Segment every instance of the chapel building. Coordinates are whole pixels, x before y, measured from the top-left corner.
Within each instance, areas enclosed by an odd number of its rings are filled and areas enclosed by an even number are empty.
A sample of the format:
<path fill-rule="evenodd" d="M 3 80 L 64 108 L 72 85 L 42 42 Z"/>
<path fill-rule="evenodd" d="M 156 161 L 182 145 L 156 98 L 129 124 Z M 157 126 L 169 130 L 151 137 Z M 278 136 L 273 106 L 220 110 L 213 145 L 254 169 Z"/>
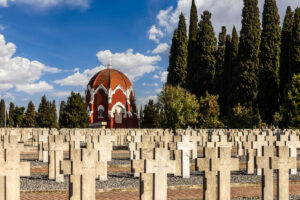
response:
<path fill-rule="evenodd" d="M 100 127 L 111 128 L 138 128 L 138 124 L 137 111 L 135 103 L 134 92 L 132 88 L 132 84 L 126 75 L 119 71 L 114 69 L 109 65 L 108 68 L 101 71 L 94 75 L 89 82 L 87 86 L 86 95 L 86 103 L 88 107 L 90 122 L 89 127 L 93 127 L 96 128 Z"/>

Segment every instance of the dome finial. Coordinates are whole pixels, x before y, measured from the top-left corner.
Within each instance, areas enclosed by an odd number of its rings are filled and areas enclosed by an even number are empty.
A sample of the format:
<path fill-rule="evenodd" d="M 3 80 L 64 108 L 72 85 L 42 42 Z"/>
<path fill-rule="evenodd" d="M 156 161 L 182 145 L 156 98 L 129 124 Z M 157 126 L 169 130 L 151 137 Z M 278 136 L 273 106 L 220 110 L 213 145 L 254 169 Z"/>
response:
<path fill-rule="evenodd" d="M 111 55 L 109 58 L 108 69 L 112 69 L 112 60 Z"/>

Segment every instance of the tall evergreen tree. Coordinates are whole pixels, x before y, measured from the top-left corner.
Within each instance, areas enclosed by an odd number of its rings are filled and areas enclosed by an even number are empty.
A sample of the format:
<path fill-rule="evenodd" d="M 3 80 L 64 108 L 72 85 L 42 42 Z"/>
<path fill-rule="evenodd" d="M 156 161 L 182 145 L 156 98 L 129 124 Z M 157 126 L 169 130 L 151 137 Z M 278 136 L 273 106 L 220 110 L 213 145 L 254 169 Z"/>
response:
<path fill-rule="evenodd" d="M 59 127 L 61 128 L 65 128 L 66 126 L 65 127 L 65 122 L 63 118 L 63 114 L 65 110 L 66 105 L 65 101 L 61 101 L 59 113 Z"/>
<path fill-rule="evenodd" d="M 223 80 L 224 65 L 224 61 L 226 42 L 226 33 L 227 31 L 225 26 L 223 26 L 221 32 L 219 33 L 218 50 L 217 48 L 216 59 L 216 68 L 214 85 L 215 89 L 215 93 L 220 95 L 222 90 L 223 90 L 223 84 L 222 86 Z"/>
<path fill-rule="evenodd" d="M 293 22 L 294 20 L 293 18 L 294 14 L 290 6 L 288 6 L 286 12 L 283 24 L 281 38 L 281 45 L 280 66 L 279 74 L 280 78 L 280 96 L 281 96 L 280 100 L 281 104 L 283 103 L 285 98 L 284 99 L 285 94 L 284 92 L 287 85 L 289 81 L 290 71 L 290 50 L 292 35 Z"/>
<path fill-rule="evenodd" d="M 38 127 L 45 128 L 50 128 L 51 126 L 51 113 L 50 104 L 47 100 L 45 95 L 44 95 L 41 100 L 41 104 L 40 102 L 39 106 L 36 120 Z"/>
<path fill-rule="evenodd" d="M 232 76 L 232 56 L 231 58 L 232 50 L 232 39 L 230 35 L 227 35 L 226 38 L 225 50 L 224 57 L 224 70 L 222 78 L 222 90 L 220 91 L 219 98 L 220 113 L 222 117 L 223 116 L 227 115 L 228 112 L 230 107 L 228 104 L 228 100 L 229 100 L 228 96 L 230 95 L 230 87 Z"/>
<path fill-rule="evenodd" d="M 58 128 L 58 120 L 57 116 L 56 103 L 54 99 L 51 104 L 50 102 L 50 117 L 51 123 L 50 127 L 53 128 Z"/>
<path fill-rule="evenodd" d="M 157 103 L 156 105 L 152 99 L 150 99 L 148 103 L 149 104 L 146 104 L 143 111 L 143 115 L 144 117 L 142 122 L 141 125 L 142 128 L 158 128 L 160 124 L 159 123 L 159 109 Z"/>
<path fill-rule="evenodd" d="M 294 18 L 293 28 L 292 31 L 291 50 L 290 65 L 291 69 L 290 78 L 289 80 L 292 80 L 292 76 L 296 74 L 296 75 L 300 73 L 300 8 L 296 8 Z"/>
<path fill-rule="evenodd" d="M 63 113 L 62 112 L 62 117 L 65 121 L 66 124 L 65 125 L 66 128 L 84 128 L 88 127 L 89 123 L 88 113 L 84 98 L 79 94 L 81 93 L 74 93 L 72 90 L 70 98 L 69 96 L 68 99 L 67 104 L 66 106 Z"/>
<path fill-rule="evenodd" d="M 216 61 L 215 56 L 217 45 L 217 43 L 211 21 L 211 13 L 205 10 L 201 16 L 201 20 L 199 23 L 199 31 L 197 37 L 197 47 L 196 51 L 197 55 L 197 70 L 194 72 L 192 88 L 191 92 L 199 98 L 205 95 L 207 90 L 211 94 L 213 89 L 213 84 L 215 73 L 215 69 Z"/>
<path fill-rule="evenodd" d="M 194 73 L 197 69 L 197 50 L 196 52 L 197 44 L 197 35 L 199 31 L 198 24 L 198 17 L 197 8 L 195 2 L 195 0 L 192 1 L 192 2 L 190 14 L 189 36 L 188 49 L 188 56 L 187 75 L 187 80 L 186 84 L 187 84 L 186 88 L 190 90 L 192 89 L 192 85 L 193 75 Z"/>
<path fill-rule="evenodd" d="M 35 107 L 32 101 L 31 100 L 28 104 L 24 119 L 23 120 L 23 127 L 36 127 L 36 116 Z"/>
<path fill-rule="evenodd" d="M 15 119 L 14 121 L 15 114 L 14 116 L 15 109 L 15 107 L 14 103 L 10 102 L 9 113 L 8 123 L 8 127 L 14 127 L 15 126 L 14 123 Z"/>
<path fill-rule="evenodd" d="M 14 117 L 14 121 L 15 127 L 23 127 L 24 113 L 25 109 L 24 107 L 20 107 L 16 106 L 15 108 Z"/>
<path fill-rule="evenodd" d="M 244 7 L 242 13 L 242 28 L 240 33 L 239 52 L 239 68 L 237 76 L 237 83 L 236 88 L 235 97 L 237 97 L 234 101 L 235 104 L 239 103 L 247 108 L 249 108 L 253 111 L 257 110 L 256 100 L 258 89 L 258 76 L 257 78 L 259 63 L 259 50 L 261 38 L 260 20 L 259 15 L 258 0 L 244 0 Z"/>
<path fill-rule="evenodd" d="M 258 86 L 258 95 L 257 100 L 261 117 L 262 117 L 262 120 L 269 124 L 272 123 L 275 112 L 279 111 L 279 78 L 280 56 L 281 31 L 280 24 L 280 18 L 278 13 L 278 9 L 276 4 L 276 0 L 265 0 L 262 22 L 262 28 L 260 51 L 259 83 Z"/>
<path fill-rule="evenodd" d="M 169 72 L 167 80 L 167 84 L 169 84 L 175 86 L 179 85 L 180 86 L 184 87 L 186 86 L 187 64 L 187 46 L 188 42 L 187 37 L 187 32 L 185 18 L 183 14 L 179 15 L 179 20 L 178 29 L 176 30 L 175 31 L 173 39 L 175 39 L 175 44 L 174 48 L 172 43 L 172 46 L 171 51 L 174 51 L 174 55 L 170 55 L 170 60 L 172 59 L 172 62 L 170 61 L 170 65 L 168 69 Z"/>
<path fill-rule="evenodd" d="M 4 99 L 1 99 L 0 106 L 0 127 L 4 127 L 5 125 L 5 103 Z"/>

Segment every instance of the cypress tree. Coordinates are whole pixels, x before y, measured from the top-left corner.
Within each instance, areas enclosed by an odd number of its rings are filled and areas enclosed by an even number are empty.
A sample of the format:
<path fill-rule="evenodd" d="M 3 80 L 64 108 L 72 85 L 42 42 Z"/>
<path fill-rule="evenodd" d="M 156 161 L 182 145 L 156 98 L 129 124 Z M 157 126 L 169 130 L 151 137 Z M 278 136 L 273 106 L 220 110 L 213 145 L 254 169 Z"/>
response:
<path fill-rule="evenodd" d="M 280 51 L 281 36 L 280 19 L 276 2 L 276 0 L 265 0 L 263 15 L 261 40 L 260 51 L 259 83 L 258 86 L 258 95 L 257 100 L 261 117 L 263 121 L 267 122 L 268 124 L 272 123 L 275 112 L 279 111 L 279 83 Z"/>
<path fill-rule="evenodd" d="M 36 127 L 36 116 L 35 107 L 32 101 L 31 100 L 28 104 L 27 108 L 23 122 L 23 127 Z"/>
<path fill-rule="evenodd" d="M 81 93 L 74 93 L 72 90 L 70 98 L 69 96 L 68 99 L 68 100 L 65 108 L 63 113 L 62 114 L 62 119 L 64 119 L 66 128 L 87 128 L 89 124 L 89 119 L 88 115 L 87 106 L 84 99 L 80 94 Z"/>
<path fill-rule="evenodd" d="M 224 71 L 223 82 L 222 84 L 224 88 L 220 96 L 220 111 L 222 116 L 227 115 L 230 110 L 234 107 L 233 101 L 234 97 L 234 92 L 236 87 L 237 81 L 238 67 L 237 58 L 238 54 L 239 40 L 237 32 L 235 27 L 233 27 L 232 32 L 232 36 L 227 36 L 224 60 Z"/>
<path fill-rule="evenodd" d="M 50 127 L 53 128 L 58 128 L 58 124 L 57 119 L 58 121 L 57 115 L 56 104 L 54 99 L 51 104 L 50 102 L 50 108 L 51 120 L 50 118 L 51 122 L 51 123 Z"/>
<path fill-rule="evenodd" d="M 59 113 L 59 127 L 61 128 L 65 128 L 66 127 L 65 122 L 63 118 L 63 114 L 65 110 L 66 105 L 65 101 L 61 101 Z"/>
<path fill-rule="evenodd" d="M 170 65 L 168 70 L 169 72 L 167 80 L 167 83 L 171 85 L 176 86 L 178 85 L 184 87 L 186 86 L 187 64 L 187 34 L 185 18 L 182 13 L 179 17 L 179 20 L 178 29 L 176 30 L 175 31 L 173 39 L 175 39 L 175 44 L 173 48 L 173 42 L 172 45 L 171 51 L 174 51 L 172 55 L 170 56 L 170 60 L 173 59 L 170 62 Z"/>
<path fill-rule="evenodd" d="M 47 100 L 45 95 L 44 95 L 41 100 L 41 104 L 40 102 L 39 106 L 36 121 L 38 125 L 38 127 L 45 128 L 50 128 L 51 126 L 51 113 L 50 104 Z"/>
<path fill-rule="evenodd" d="M 192 90 L 192 85 L 193 75 L 194 73 L 197 69 L 197 50 L 196 52 L 197 44 L 197 35 L 199 30 L 198 25 L 198 17 L 197 8 L 195 4 L 195 0 L 193 0 L 192 3 L 190 14 L 189 36 L 188 49 L 188 56 L 187 75 L 187 89 Z"/>
<path fill-rule="evenodd" d="M 4 127 L 5 125 L 5 102 L 2 98 L 0 104 L 0 127 Z"/>
<path fill-rule="evenodd" d="M 211 13 L 205 10 L 201 16 L 201 20 L 199 23 L 199 31 L 197 35 L 197 69 L 194 73 L 193 84 L 192 83 L 193 88 L 191 92 L 199 98 L 205 95 L 207 90 L 211 94 L 213 89 L 213 84 L 215 73 L 215 69 L 216 61 L 215 56 L 217 43 L 211 21 Z"/>
<path fill-rule="evenodd" d="M 300 8 L 296 8 L 294 18 L 293 28 L 292 31 L 291 50 L 290 65 L 291 69 L 290 78 L 289 80 L 292 80 L 292 76 L 296 74 L 296 75 L 300 73 Z"/>
<path fill-rule="evenodd" d="M 237 75 L 236 91 L 234 96 L 237 98 L 234 101 L 235 104 L 239 103 L 247 108 L 249 108 L 253 111 L 257 109 L 256 100 L 258 84 L 258 80 L 257 73 L 258 75 L 259 57 L 259 50 L 261 37 L 260 23 L 258 3 L 258 0 L 244 0 L 244 7 L 242 13 L 242 28 L 240 33 L 239 52 L 239 67 Z"/>
<path fill-rule="evenodd" d="M 215 87 L 215 93 L 220 95 L 223 88 L 222 84 L 224 68 L 224 61 L 226 42 L 226 33 L 227 31 L 225 25 L 224 27 L 223 25 L 222 30 L 219 34 L 218 49 L 217 48 L 216 59 L 216 68 L 214 85 Z"/>
<path fill-rule="evenodd" d="M 20 107 L 16 106 L 15 108 L 14 117 L 14 121 L 15 127 L 23 127 L 24 113 L 25 109 L 24 107 Z"/>
<path fill-rule="evenodd" d="M 14 127 L 15 126 L 14 123 L 15 120 L 14 119 L 15 106 L 14 103 L 10 102 L 9 113 L 8 123 L 8 127 Z"/>
<path fill-rule="evenodd" d="M 280 79 L 280 96 L 281 96 L 280 100 L 281 104 L 283 104 L 285 97 L 284 99 L 285 94 L 284 91 L 289 81 L 290 71 L 290 48 L 292 36 L 293 21 L 295 20 L 293 18 L 294 14 L 290 6 L 288 6 L 286 12 L 286 13 L 283 24 L 281 38 L 281 46 L 280 65 L 280 69 L 279 73 Z"/>

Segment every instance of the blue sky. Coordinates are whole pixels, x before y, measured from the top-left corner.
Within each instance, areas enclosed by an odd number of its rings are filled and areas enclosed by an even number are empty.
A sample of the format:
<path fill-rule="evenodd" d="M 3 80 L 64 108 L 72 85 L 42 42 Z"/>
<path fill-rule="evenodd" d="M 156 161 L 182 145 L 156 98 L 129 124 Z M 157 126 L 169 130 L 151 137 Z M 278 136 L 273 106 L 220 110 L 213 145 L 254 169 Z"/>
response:
<path fill-rule="evenodd" d="M 46 94 L 47 98 L 57 100 L 57 107 L 61 100 L 65 100 L 71 91 L 84 93 L 85 86 L 91 76 L 106 66 L 111 59 L 113 67 L 128 75 L 133 83 L 138 104 L 145 104 L 149 98 L 155 98 L 164 84 L 167 74 L 169 47 L 172 34 L 178 22 L 178 16 L 182 11 L 188 20 L 191 0 L 132 0 L 128 1 L 120 0 L 108 1 L 98 0 L 0 0 L 0 96 L 7 101 L 14 101 L 17 105 L 26 106 L 29 100 L 33 100 L 37 107 L 42 95 Z M 196 0 L 199 16 L 206 9 L 213 13 L 212 21 L 217 35 L 222 25 L 226 25 L 229 32 L 235 24 L 239 30 L 241 20 L 242 0 Z M 300 3 L 296 0 L 278 0 L 277 3 L 282 20 L 287 5 L 291 5 L 295 9 Z M 264 1 L 259 0 L 261 12 Z"/>

